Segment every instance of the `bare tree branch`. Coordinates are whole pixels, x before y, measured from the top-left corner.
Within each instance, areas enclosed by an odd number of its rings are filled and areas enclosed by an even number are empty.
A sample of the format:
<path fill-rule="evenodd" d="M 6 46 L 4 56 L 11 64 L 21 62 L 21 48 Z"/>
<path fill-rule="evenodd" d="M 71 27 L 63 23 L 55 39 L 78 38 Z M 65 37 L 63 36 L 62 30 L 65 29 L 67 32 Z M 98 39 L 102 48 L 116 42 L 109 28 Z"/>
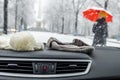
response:
<path fill-rule="evenodd" d="M 106 0 L 105 3 L 104 8 L 107 9 L 108 3 L 109 0 Z"/>
<path fill-rule="evenodd" d="M 95 0 L 91 0 L 93 1 L 99 6 L 103 8 L 104 8 L 100 3 Z"/>
<path fill-rule="evenodd" d="M 81 4 L 80 0 L 78 0 L 77 5 L 78 6 L 75 6 L 76 2 L 75 4 L 75 0 L 72 0 L 73 8 L 75 13 L 79 13 L 79 12 L 82 7 L 82 5 L 83 7 L 86 1 L 87 3 L 87 0 L 84 0 L 83 4 L 82 2 Z"/>
<path fill-rule="evenodd" d="M 73 5 L 73 9 L 75 13 L 76 12 L 75 7 L 75 0 L 72 0 Z"/>
<path fill-rule="evenodd" d="M 3 33 L 6 34 L 8 33 L 7 28 L 8 30 L 8 0 L 4 0 L 4 10 L 3 8 L 4 12 L 4 22 Z"/>
<path fill-rule="evenodd" d="M 80 9 L 84 6 L 87 1 L 88 0 L 84 0 L 84 1 L 80 6 L 79 4 L 78 12 L 79 14 Z"/>
<path fill-rule="evenodd" d="M 80 0 L 78 0 L 76 11 L 78 14 L 79 12 L 79 7 L 82 3 L 80 5 Z"/>

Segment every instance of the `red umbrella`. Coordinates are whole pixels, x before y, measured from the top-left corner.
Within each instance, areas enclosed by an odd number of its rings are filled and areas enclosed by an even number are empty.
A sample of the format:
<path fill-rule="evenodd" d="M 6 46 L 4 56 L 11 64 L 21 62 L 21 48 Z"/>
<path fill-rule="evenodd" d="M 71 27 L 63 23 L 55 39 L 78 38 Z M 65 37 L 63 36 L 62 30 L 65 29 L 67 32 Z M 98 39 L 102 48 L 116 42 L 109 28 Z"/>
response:
<path fill-rule="evenodd" d="M 94 22 L 97 22 L 95 21 L 102 17 L 106 18 L 106 22 L 112 22 L 112 17 L 113 17 L 111 13 L 102 8 L 98 8 L 92 7 L 94 8 L 85 9 L 87 10 L 83 11 L 83 16 L 88 19 Z"/>

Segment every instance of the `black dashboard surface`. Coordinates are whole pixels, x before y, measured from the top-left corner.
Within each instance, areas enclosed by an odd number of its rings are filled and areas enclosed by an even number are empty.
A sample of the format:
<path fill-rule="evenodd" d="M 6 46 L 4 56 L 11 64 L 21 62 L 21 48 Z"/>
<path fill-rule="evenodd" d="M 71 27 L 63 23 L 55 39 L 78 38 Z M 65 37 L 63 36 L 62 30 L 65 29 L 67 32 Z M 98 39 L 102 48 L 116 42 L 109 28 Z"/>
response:
<path fill-rule="evenodd" d="M 26 58 L 41 59 L 89 59 L 91 58 L 87 55 L 83 53 L 73 52 L 68 52 L 53 50 L 48 50 L 46 49 L 42 51 L 38 51 L 26 52 L 20 52 L 12 51 L 6 50 L 8 51 L 2 50 L 0 50 L 0 57 L 13 58 Z"/>
<path fill-rule="evenodd" d="M 84 55 L 84 58 L 88 58 L 88 55 L 92 60 L 92 64 L 91 69 L 89 73 L 85 75 L 72 77 L 54 78 L 50 79 L 52 78 L 46 78 L 45 80 L 78 80 L 85 79 L 83 80 L 92 79 L 90 80 L 98 79 L 102 80 L 103 79 L 112 79 L 119 78 L 120 80 L 120 50 L 119 48 L 105 47 L 96 47 L 96 49 L 94 53 L 90 54 L 77 53 L 69 52 L 51 51 L 47 51 L 47 53 L 45 52 L 40 54 L 42 55 L 38 57 L 43 58 L 47 58 L 45 54 L 48 54 L 49 54 L 49 57 L 48 58 L 52 57 L 53 58 L 69 58 L 67 59 L 71 58 L 74 59 L 74 58 L 76 59 L 83 58 Z M 32 53 L 34 54 L 25 53 L 27 54 L 15 52 L 11 53 L 12 52 L 8 51 L 7 52 L 2 50 L 1 52 L 0 50 L 0 56 L 3 57 L 14 57 L 18 56 L 20 57 L 24 57 L 24 58 L 29 55 L 29 57 L 31 56 L 34 58 L 37 58 L 34 56 L 31 55 L 38 54 L 35 52 Z M 17 80 L 39 80 L 41 79 L 32 78 L 17 78 L 17 77 L 15 78 L 0 76 L 0 79 Z M 23 55 L 25 56 L 22 56 Z M 43 80 L 45 79 L 42 79 Z"/>

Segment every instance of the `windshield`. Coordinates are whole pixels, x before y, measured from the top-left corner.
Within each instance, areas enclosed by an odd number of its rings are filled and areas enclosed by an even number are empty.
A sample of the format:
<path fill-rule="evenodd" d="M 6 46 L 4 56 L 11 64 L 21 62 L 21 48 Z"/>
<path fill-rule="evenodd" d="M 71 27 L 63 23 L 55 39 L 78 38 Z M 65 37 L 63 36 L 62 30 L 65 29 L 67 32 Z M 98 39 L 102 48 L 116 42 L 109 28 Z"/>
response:
<path fill-rule="evenodd" d="M 62 42 L 70 42 L 74 39 L 78 39 L 92 46 L 99 46 L 104 47 L 108 46 L 115 47 L 120 47 L 120 22 L 119 24 L 120 18 L 120 10 L 119 12 L 120 6 L 120 0 L 0 0 L 0 37 L 5 40 L 9 39 L 11 36 L 11 34 L 24 31 L 29 31 L 34 35 L 36 40 L 42 42 L 47 43 L 47 41 L 50 37 L 54 37 L 61 41 Z M 5 35 L 3 34 L 7 34 L 7 36 Z"/>

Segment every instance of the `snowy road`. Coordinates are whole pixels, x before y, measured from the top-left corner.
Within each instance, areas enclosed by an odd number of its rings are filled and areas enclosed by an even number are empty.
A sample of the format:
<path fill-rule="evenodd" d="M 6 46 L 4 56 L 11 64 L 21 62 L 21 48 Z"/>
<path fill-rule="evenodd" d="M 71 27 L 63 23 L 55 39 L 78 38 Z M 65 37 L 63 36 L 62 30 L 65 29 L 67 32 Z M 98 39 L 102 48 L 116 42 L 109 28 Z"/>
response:
<path fill-rule="evenodd" d="M 93 39 L 89 37 L 79 36 L 65 35 L 56 33 L 44 32 L 31 32 L 35 37 L 36 41 L 38 41 L 45 42 L 45 44 L 50 37 L 54 37 L 63 42 L 72 42 L 73 39 L 80 39 L 86 43 L 90 45 L 92 44 L 92 41 Z M 107 42 L 107 46 L 116 47 L 120 47 L 120 41 L 118 41 L 114 39 L 108 39 Z"/>

